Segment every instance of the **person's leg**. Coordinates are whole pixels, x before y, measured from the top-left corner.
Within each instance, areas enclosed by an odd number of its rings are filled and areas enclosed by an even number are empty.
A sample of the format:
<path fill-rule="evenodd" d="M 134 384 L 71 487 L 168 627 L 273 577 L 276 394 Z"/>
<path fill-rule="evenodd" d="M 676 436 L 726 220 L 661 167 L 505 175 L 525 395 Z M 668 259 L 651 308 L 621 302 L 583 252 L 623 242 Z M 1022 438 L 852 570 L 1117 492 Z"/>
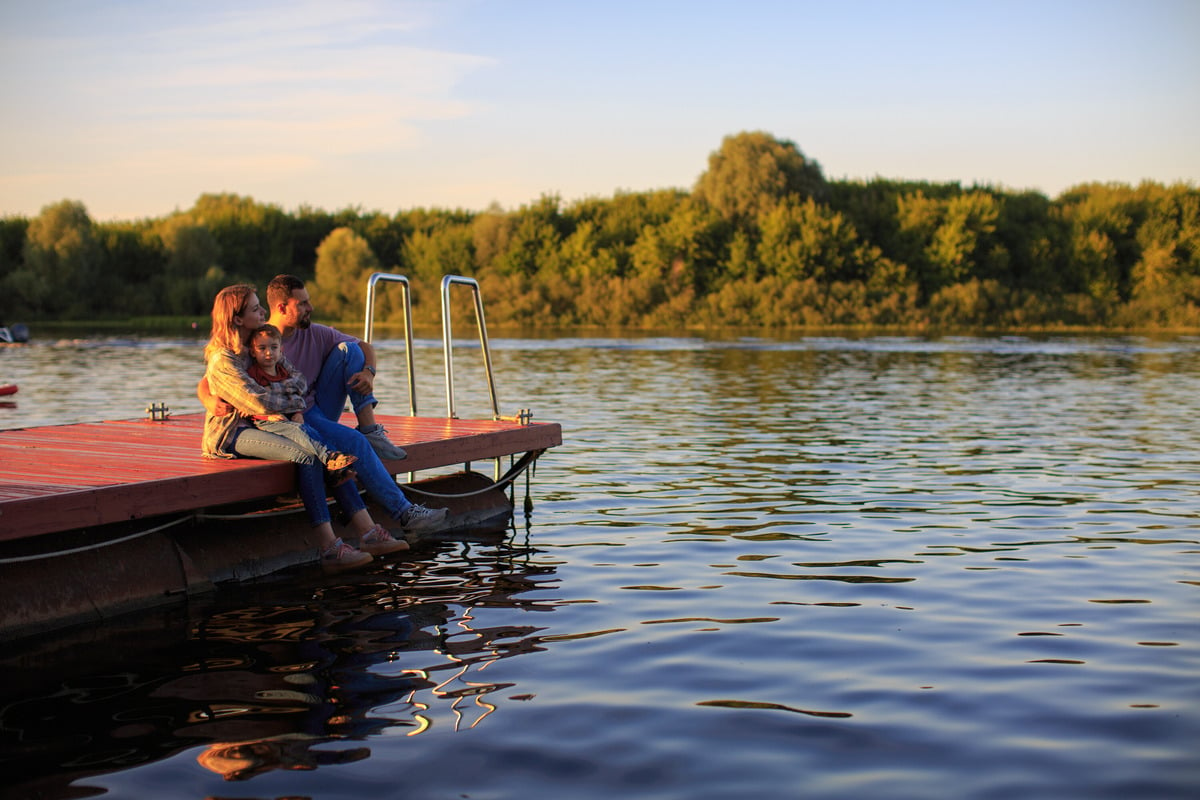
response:
<path fill-rule="evenodd" d="M 328 530 L 328 535 L 322 535 L 322 531 L 317 531 L 321 539 L 320 544 L 322 550 L 332 545 L 336 538 L 333 533 L 322 469 L 317 463 L 308 465 L 297 465 L 296 476 L 296 487 L 310 519 L 311 526 L 316 530 L 322 526 Z"/>
<path fill-rule="evenodd" d="M 357 485 L 351 480 L 333 489 L 341 510 L 349 516 L 349 526 L 359 542 L 359 549 L 377 556 L 409 549 L 408 541 L 395 538 L 388 529 L 374 521 L 361 499 Z"/>
<path fill-rule="evenodd" d="M 247 427 L 239 431 L 233 444 L 233 452 L 242 457 L 281 461 L 290 461 L 303 465 L 312 465 L 317 463 L 315 455 L 299 446 L 289 438 L 253 427 Z"/>
<path fill-rule="evenodd" d="M 321 440 L 319 434 L 305 423 L 290 422 L 289 424 L 295 426 L 296 430 L 310 442 L 319 460 L 323 463 L 327 463 L 332 453 Z"/>
<path fill-rule="evenodd" d="M 317 434 L 327 447 L 354 456 L 358 459 L 354 466 L 358 480 L 372 498 L 386 509 L 393 517 L 398 518 L 411 504 L 377 456 L 370 442 L 360 433 L 326 417 L 319 407 L 315 406 L 305 414 L 306 422 Z"/>
<path fill-rule="evenodd" d="M 347 545 L 334 535 L 330 518 L 324 480 L 324 468 L 311 453 L 304 452 L 290 439 L 251 427 L 241 429 L 234 443 L 234 450 L 239 456 L 296 462 L 296 485 L 306 510 L 321 553 L 322 568 L 329 573 L 364 565 L 372 560 L 371 555 Z"/>
<path fill-rule="evenodd" d="M 360 432 L 329 420 L 322 415 L 319 408 L 314 406 L 305 416 L 307 422 L 318 434 L 328 447 L 355 456 L 358 460 L 353 466 L 359 481 L 374 500 L 387 509 L 390 515 L 406 529 L 412 531 L 434 530 L 441 526 L 448 514 L 447 509 L 431 509 L 410 502 L 375 453 L 371 442 Z"/>
<path fill-rule="evenodd" d="M 327 418 L 336 421 L 340 418 L 348 398 L 352 408 L 363 424 L 361 417 L 362 413 L 371 413 L 370 423 L 374 423 L 373 409 L 378 402 L 372 394 L 364 395 L 350 390 L 348 386 L 349 377 L 364 369 L 365 358 L 360 347 L 355 343 L 342 342 L 328 354 L 314 383 L 315 404 Z"/>
<path fill-rule="evenodd" d="M 253 423 L 258 430 L 286 438 L 302 450 L 311 454 L 323 465 L 328 459 L 328 449 L 319 440 L 317 436 L 312 436 L 305 430 L 306 426 L 292 421 L 276 420 L 260 420 Z"/>
<path fill-rule="evenodd" d="M 362 532 L 354 521 L 357 515 L 366 511 L 366 506 L 360 494 L 360 488 L 354 480 L 350 479 L 332 488 L 333 497 L 337 501 L 340 511 L 351 520 L 351 527 L 357 535 Z"/>
<path fill-rule="evenodd" d="M 325 359 L 321 371 L 314 384 L 314 407 L 320 409 L 325 418 L 336 422 L 340 420 L 347 398 L 357 418 L 357 429 L 364 435 L 374 451 L 382 458 L 397 460 L 405 458 L 405 452 L 390 441 L 383 426 L 377 423 L 375 416 L 376 399 L 372 393 L 362 394 L 349 390 L 348 383 L 351 376 L 363 370 L 365 366 L 365 358 L 358 344 L 343 342 L 334 348 Z"/>
<path fill-rule="evenodd" d="M 334 534 L 331 524 L 322 468 L 318 464 L 297 466 L 297 488 L 307 510 L 319 543 L 322 569 L 327 572 L 336 572 L 364 565 L 373 559 L 372 555 L 348 544 Z M 364 507 L 351 480 L 334 490 L 340 503 Z M 352 488 L 343 491 L 348 486 Z"/>

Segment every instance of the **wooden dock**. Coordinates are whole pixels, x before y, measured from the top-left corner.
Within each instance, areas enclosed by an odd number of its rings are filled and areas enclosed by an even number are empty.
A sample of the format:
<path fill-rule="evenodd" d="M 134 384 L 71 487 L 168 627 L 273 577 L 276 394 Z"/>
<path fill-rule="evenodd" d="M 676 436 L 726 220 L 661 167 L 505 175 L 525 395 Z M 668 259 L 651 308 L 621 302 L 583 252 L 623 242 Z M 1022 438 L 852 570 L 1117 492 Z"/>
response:
<path fill-rule="evenodd" d="M 0 541 L 146 518 L 286 494 L 294 489 L 294 469 L 291 463 L 244 459 L 207 459 L 199 454 L 203 414 L 187 414 L 160 421 L 144 419 L 75 424 L 0 431 Z M 549 448 L 561 444 L 561 426 L 556 423 L 522 424 L 512 421 L 380 416 L 392 440 L 407 452 L 405 460 L 385 462 L 393 474 L 415 472 Z M 352 415 L 342 421 L 352 423 Z"/>
<path fill-rule="evenodd" d="M 41 634 L 204 593 L 223 583 L 254 580 L 285 571 L 315 565 L 320 553 L 300 502 L 278 499 L 294 492 L 295 467 L 292 463 L 247 459 L 206 459 L 199 454 L 203 415 L 190 413 L 165 420 L 126 420 L 29 428 L 0 431 L 0 641 Z M 538 454 L 561 443 L 561 426 L 556 423 L 380 416 L 393 442 L 406 450 L 407 458 L 384 463 L 393 474 L 415 473 L 520 454 Z M 446 527 L 458 531 L 506 528 L 513 510 L 510 497 L 487 476 L 466 471 L 439 475 L 404 487 L 414 501 L 451 509 Z M 377 520 L 386 521 L 386 512 L 368 503 Z"/>

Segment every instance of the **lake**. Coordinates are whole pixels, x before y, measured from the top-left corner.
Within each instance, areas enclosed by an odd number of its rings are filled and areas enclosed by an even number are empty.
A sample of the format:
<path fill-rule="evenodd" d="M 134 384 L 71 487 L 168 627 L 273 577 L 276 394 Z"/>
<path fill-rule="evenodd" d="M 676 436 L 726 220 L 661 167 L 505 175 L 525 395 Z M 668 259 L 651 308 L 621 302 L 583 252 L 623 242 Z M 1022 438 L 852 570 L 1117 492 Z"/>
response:
<path fill-rule="evenodd" d="M 209 598 L 6 649 L 0 662 L 0 758 L 8 796 L 139 798 L 663 798 L 1179 798 L 1196 796 L 1200 775 L 1200 337 L 1050 336 L 1029 337 L 567 338 L 492 339 L 501 410 L 563 423 L 564 444 L 543 456 L 529 485 L 516 486 L 517 515 L 507 535 L 422 542 L 409 554 L 336 579 L 308 576 L 219 591 Z M 136 416 L 152 401 L 193 412 L 202 359 L 198 338 L 51 341 L 0 350 L 0 383 L 16 381 L 21 391 L 0 410 L 0 428 Z M 420 413 L 445 414 L 440 341 L 421 339 L 415 348 Z M 459 416 L 489 415 L 478 350 L 465 344 L 455 356 Z M 403 342 L 382 340 L 379 392 L 386 412 L 406 414 Z"/>

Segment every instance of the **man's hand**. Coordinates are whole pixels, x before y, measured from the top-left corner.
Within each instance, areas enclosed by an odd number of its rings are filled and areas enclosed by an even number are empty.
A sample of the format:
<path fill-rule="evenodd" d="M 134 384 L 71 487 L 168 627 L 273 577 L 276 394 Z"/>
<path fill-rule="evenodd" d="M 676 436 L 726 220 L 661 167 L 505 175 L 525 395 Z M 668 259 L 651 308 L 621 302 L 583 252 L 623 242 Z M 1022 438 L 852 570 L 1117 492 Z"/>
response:
<path fill-rule="evenodd" d="M 350 389 L 360 394 L 369 394 L 373 392 L 373 387 L 374 377 L 368 370 L 364 370 L 352 375 L 347 384 Z"/>

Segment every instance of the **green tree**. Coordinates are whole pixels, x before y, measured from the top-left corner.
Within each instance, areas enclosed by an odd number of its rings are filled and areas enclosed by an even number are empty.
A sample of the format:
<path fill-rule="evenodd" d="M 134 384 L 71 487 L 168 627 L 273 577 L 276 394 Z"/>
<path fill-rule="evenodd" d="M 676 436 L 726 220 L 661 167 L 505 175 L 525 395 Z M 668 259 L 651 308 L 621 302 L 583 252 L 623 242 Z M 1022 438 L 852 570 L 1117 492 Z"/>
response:
<path fill-rule="evenodd" d="M 1142 314 L 1157 324 L 1172 326 L 1195 324 L 1200 302 L 1200 191 L 1184 186 L 1166 188 L 1144 183 L 1138 190 L 1146 210 L 1145 219 L 1136 232 L 1140 255 L 1132 270 L 1133 297 Z"/>
<path fill-rule="evenodd" d="M 649 294 L 677 304 L 687 304 L 695 295 L 705 293 L 715 284 L 721 259 L 720 249 L 726 225 L 693 202 L 684 202 L 679 205 L 669 219 L 658 225 L 646 225 L 631 248 L 633 275 L 650 289 Z"/>
<path fill-rule="evenodd" d="M 712 208 L 726 221 L 741 222 L 752 220 L 765 210 L 789 196 L 822 200 L 825 193 L 825 180 L 817 162 L 807 158 L 793 142 L 776 138 L 764 132 L 742 132 L 725 138 L 720 149 L 709 155 L 708 168 L 699 178 L 694 188 L 693 197 L 704 206 Z"/>
<path fill-rule="evenodd" d="M 333 230 L 317 249 L 316 272 L 316 288 L 319 293 L 319 306 L 323 316 L 337 320 L 348 320 L 361 313 L 364 306 L 367 281 L 371 274 L 380 270 L 379 262 L 366 240 L 349 228 L 344 227 Z"/>
<path fill-rule="evenodd" d="M 412 279 L 419 280 L 431 287 L 438 287 L 444 275 L 471 275 L 474 270 L 474 259 L 472 232 L 469 227 L 461 225 L 451 225 L 430 232 L 418 231 L 406 241 L 403 252 L 403 260 Z"/>
<path fill-rule="evenodd" d="M 190 217 L 184 214 L 174 214 L 159 223 L 157 230 L 166 254 L 164 276 L 166 283 L 163 297 L 166 308 L 171 314 L 190 315 L 206 312 L 210 307 L 214 296 L 224 284 L 225 273 L 220 266 L 220 247 L 208 229 L 201 225 L 194 224 Z M 265 281 L 261 280 L 255 283 L 265 288 Z"/>
<path fill-rule="evenodd" d="M 1009 256 L 1006 270 L 983 276 L 1006 283 L 1014 289 L 1052 294 L 1061 294 L 1070 275 L 1064 260 L 1069 236 L 1068 229 L 1054 212 L 1054 204 L 1041 192 L 1028 191 L 1003 196 L 996 224 L 996 237 Z"/>
<path fill-rule="evenodd" d="M 187 213 L 193 224 L 207 228 L 220 249 L 222 269 L 234 280 L 245 280 L 256 285 L 263 284 L 276 274 L 295 271 L 292 259 L 293 252 L 290 222 L 279 206 L 258 204 L 252 198 L 227 193 L 202 195 Z M 300 278 L 310 277 L 301 273 Z"/>
<path fill-rule="evenodd" d="M 1068 272 L 1065 282 L 1067 291 L 1082 292 L 1107 305 L 1128 299 L 1132 293 L 1132 270 L 1141 255 L 1136 233 L 1144 213 L 1128 185 L 1092 183 L 1075 187 L 1061 196 L 1057 212 L 1068 227 L 1069 239 L 1066 262 Z"/>
<path fill-rule="evenodd" d="M 787 280 L 811 278 L 824 282 L 859 279 L 863 277 L 861 270 L 865 267 L 861 243 L 853 226 L 847 223 L 843 216 L 823 205 L 819 205 L 811 198 L 802 201 L 794 198 L 783 201 L 760 215 L 761 242 L 758 247 L 758 255 L 764 274 L 777 275 Z"/>
<path fill-rule="evenodd" d="M 901 236 L 906 240 L 906 261 L 914 271 L 925 296 L 931 296 L 942 288 L 977 277 L 982 265 L 994 260 L 1002 261 L 1005 256 L 994 236 L 999 212 L 998 203 L 989 192 L 973 191 L 943 199 L 929 196 L 919 190 L 899 197 L 897 211 Z"/>
<path fill-rule="evenodd" d="M 101 307 L 105 315 L 161 315 L 170 311 L 164 300 L 165 289 L 164 272 L 165 255 L 160 240 L 149 221 L 143 220 L 131 223 L 123 222 L 95 224 L 93 230 L 105 269 L 104 284 L 121 287 L 119 291 L 109 293 L 111 298 Z"/>
<path fill-rule="evenodd" d="M 23 266 L 13 274 L 10 288 L 17 292 L 23 305 L 38 313 L 58 315 L 68 318 L 84 316 L 111 299 L 114 287 L 107 287 L 103 296 L 97 294 L 101 252 L 95 239 L 92 222 L 83 204 L 77 201 L 66 200 L 45 207 L 29 226 L 23 252 Z"/>
<path fill-rule="evenodd" d="M 523 207 L 513 214 L 513 225 L 507 236 L 506 249 L 493 260 L 493 268 L 502 274 L 522 274 L 531 276 L 540 273 L 549 274 L 556 273 L 562 265 L 559 256 L 561 242 L 565 235 L 570 233 L 569 227 L 560 210 L 560 198 L 556 195 L 543 195 L 536 203 Z"/>

